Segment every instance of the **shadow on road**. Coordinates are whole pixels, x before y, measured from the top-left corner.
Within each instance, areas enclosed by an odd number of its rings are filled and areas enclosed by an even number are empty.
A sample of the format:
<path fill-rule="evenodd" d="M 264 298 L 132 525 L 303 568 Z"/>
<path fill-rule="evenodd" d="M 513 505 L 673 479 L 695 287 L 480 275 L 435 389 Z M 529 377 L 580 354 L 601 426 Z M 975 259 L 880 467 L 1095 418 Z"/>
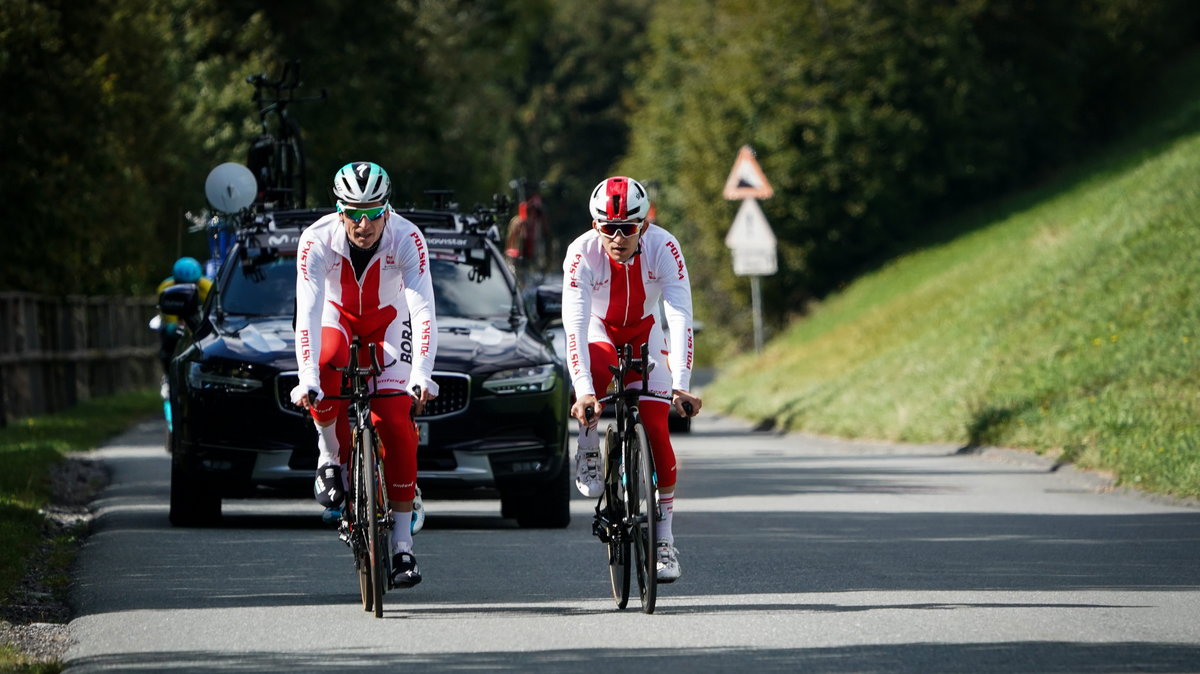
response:
<path fill-rule="evenodd" d="M 1194 672 L 1200 659 L 1200 648 L 1188 645 L 1128 643 L 1082 643 L 1053 641 L 950 644 L 927 643 L 800 649 L 636 649 L 590 648 L 531 652 L 468 652 L 395 655 L 346 651 L 224 653 L 215 651 L 172 652 L 171 663 L 164 663 L 160 652 L 79 659 L 71 665 L 90 670 L 130 671 L 285 672 L 326 671 L 331 663 L 354 672 L 541 671 L 595 670 L 602 663 L 624 671 L 726 671 L 843 673 L 953 672 L 1038 672 L 1046 674 L 1089 672 L 1101 674 L 1134 671 L 1159 673 Z M 1136 649 L 1136 659 L 1128 657 Z"/>

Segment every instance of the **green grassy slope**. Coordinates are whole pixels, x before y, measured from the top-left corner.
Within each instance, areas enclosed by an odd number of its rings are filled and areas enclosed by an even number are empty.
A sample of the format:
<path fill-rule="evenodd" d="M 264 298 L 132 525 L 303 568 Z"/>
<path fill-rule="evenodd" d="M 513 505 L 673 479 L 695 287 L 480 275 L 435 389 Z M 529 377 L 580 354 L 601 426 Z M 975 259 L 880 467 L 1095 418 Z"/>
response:
<path fill-rule="evenodd" d="M 752 419 L 774 418 L 783 428 L 854 437 L 996 445 L 1055 451 L 1081 466 L 1111 470 L 1125 483 L 1160 492 L 1200 497 L 1200 203 L 1200 60 L 1191 59 L 1169 77 L 1152 121 L 1112 149 L 1047 185 L 938 226 L 959 235 L 898 260 L 857 281 L 771 341 L 760 356 L 743 358 L 722 368 L 705 401 L 720 410 Z"/>

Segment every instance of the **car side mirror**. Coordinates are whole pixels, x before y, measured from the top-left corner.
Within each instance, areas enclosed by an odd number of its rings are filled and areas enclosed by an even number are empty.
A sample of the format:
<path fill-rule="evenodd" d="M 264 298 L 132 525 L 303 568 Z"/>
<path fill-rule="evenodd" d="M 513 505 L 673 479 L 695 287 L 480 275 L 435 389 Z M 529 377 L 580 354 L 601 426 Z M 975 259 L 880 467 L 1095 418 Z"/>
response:
<path fill-rule="evenodd" d="M 197 285 L 188 283 L 173 285 L 167 288 L 160 294 L 158 304 L 160 313 L 163 314 L 179 316 L 188 328 L 194 332 L 200 327 L 201 323 L 199 296 Z"/>
<path fill-rule="evenodd" d="M 536 307 L 539 318 L 545 320 L 561 318 L 562 306 L 562 290 L 560 287 L 544 285 L 538 287 L 536 293 Z"/>

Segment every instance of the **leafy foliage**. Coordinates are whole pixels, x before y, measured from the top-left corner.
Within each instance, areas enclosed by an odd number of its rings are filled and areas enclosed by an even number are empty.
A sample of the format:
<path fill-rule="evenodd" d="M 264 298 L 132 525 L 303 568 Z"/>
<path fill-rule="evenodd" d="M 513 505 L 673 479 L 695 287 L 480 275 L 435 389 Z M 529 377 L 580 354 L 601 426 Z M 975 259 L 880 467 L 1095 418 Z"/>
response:
<path fill-rule="evenodd" d="M 1163 58 L 1192 41 L 1200 7 L 1190 2 L 978 0 L 934 4 L 917 0 L 706 0 L 592 0 L 391 1 L 363 7 L 327 0 L 298 5 L 280 0 L 100 0 L 85 7 L 56 0 L 10 0 L 0 5 L 0 87 L 18 93 L 0 117 L 0 195 L 7 221 L 38 224 L 12 228 L 21 263 L 0 268 L 0 288 L 53 292 L 147 292 L 179 253 L 203 254 L 201 237 L 185 234 L 183 212 L 204 209 L 203 180 L 212 165 L 243 160 L 258 123 L 246 75 L 278 72 L 288 59 L 302 61 L 302 95 L 328 90 L 327 100 L 293 106 L 307 143 L 310 206 L 328 202 L 328 177 L 345 162 L 368 157 L 385 165 L 397 183 L 397 203 L 418 203 L 427 189 L 454 189 L 464 206 L 486 201 L 518 177 L 541 183 L 556 237 L 567 240 L 586 225 L 582 205 L 595 181 L 618 170 L 658 186 L 660 222 L 683 237 L 707 318 L 745 313 L 745 280 L 732 277 L 722 239 L 736 207 L 720 198 L 720 186 L 739 145 L 752 144 L 778 194 L 764 206 L 780 240 L 781 273 L 766 283 L 768 318 L 776 326 L 840 284 L 926 236 L 928 221 L 1003 190 L 1042 179 L 1120 124 L 1132 99 Z M 713 342 L 730 347 L 746 336 L 740 320 Z"/>
<path fill-rule="evenodd" d="M 624 169 L 635 176 L 653 176 L 662 181 L 661 221 L 684 237 L 692 265 L 707 271 L 704 307 L 710 317 L 746 314 L 745 280 L 733 278 L 723 240 L 736 206 L 722 201 L 720 186 L 740 145 L 752 144 L 777 192 L 763 207 L 779 238 L 780 273 L 767 282 L 767 316 L 777 326 L 832 289 L 927 236 L 928 222 L 1015 186 L 1034 182 L 1111 130 L 1124 118 L 1128 101 L 1160 60 L 1191 38 L 1198 11 L 1186 3 L 1087 2 L 1049 3 L 991 0 L 956 2 L 818 0 L 802 3 L 778 3 L 761 0 L 699 4 L 680 0 L 659 3 L 648 33 L 652 49 L 638 80 L 639 106 L 631 121 L 635 132 Z M 745 342 L 749 321 L 737 321 L 716 338 L 733 336 L 724 346 Z"/>

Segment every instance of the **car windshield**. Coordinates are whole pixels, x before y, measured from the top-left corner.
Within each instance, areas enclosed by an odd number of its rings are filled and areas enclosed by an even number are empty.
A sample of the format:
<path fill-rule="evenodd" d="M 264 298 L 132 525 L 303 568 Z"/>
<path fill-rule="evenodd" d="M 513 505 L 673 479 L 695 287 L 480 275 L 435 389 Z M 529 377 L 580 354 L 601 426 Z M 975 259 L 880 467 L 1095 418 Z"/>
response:
<path fill-rule="evenodd" d="M 487 266 L 451 260 L 436 259 L 431 262 L 437 316 L 484 319 L 507 318 L 512 308 L 513 298 L 506 279 L 498 270 L 491 273 L 480 273 Z M 292 315 L 294 307 L 296 269 L 294 256 L 288 255 L 232 269 L 220 294 L 221 309 L 228 314 L 272 316 Z"/>
<path fill-rule="evenodd" d="M 500 272 L 481 273 L 479 266 L 470 263 L 436 259 L 431 262 L 437 315 L 479 319 L 508 318 L 513 306 L 513 296 L 505 278 Z"/>
<path fill-rule="evenodd" d="M 228 281 L 221 291 L 219 299 L 223 311 L 231 314 L 273 316 L 292 315 L 294 307 L 296 272 L 294 256 L 280 256 L 270 260 L 258 261 L 248 265 L 238 265 L 235 258 L 229 262 L 235 266 L 228 275 Z"/>

